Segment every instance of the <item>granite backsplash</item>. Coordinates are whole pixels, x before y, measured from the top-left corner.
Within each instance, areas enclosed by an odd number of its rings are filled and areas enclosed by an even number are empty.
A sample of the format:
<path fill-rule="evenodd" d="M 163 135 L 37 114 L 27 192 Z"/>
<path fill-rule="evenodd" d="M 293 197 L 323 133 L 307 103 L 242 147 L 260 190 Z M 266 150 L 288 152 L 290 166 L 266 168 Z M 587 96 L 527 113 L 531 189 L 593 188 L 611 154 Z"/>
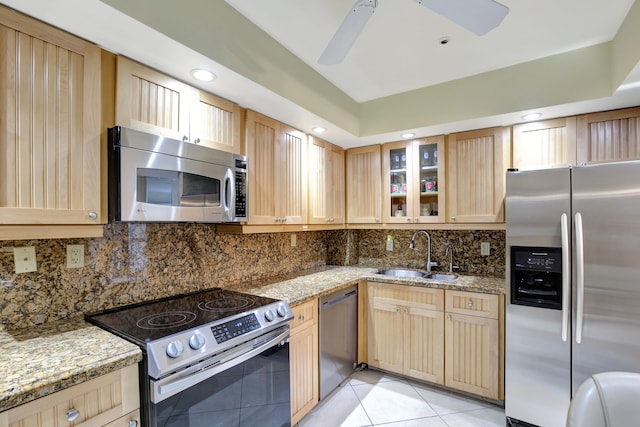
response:
<path fill-rule="evenodd" d="M 113 223 L 105 226 L 104 238 L 13 241 L 0 241 L 0 322 L 9 328 L 20 328 L 141 301 L 218 286 L 233 288 L 234 284 L 313 269 L 327 265 L 357 265 L 378 266 L 395 265 L 422 267 L 426 259 L 426 238 L 419 236 L 415 250 L 408 249 L 412 230 L 349 230 L 304 232 L 296 233 L 297 246 L 291 247 L 291 233 L 241 235 L 216 233 L 214 226 L 207 224 L 165 224 Z M 504 276 L 504 231 L 430 231 L 432 239 L 432 258 L 442 264 L 447 243 L 454 248 L 454 264 L 460 264 L 464 273 Z M 34 273 L 15 274 L 12 247 L 35 246 L 38 269 Z M 85 244 L 85 268 L 66 269 L 66 248 L 68 244 Z M 480 257 L 480 241 L 490 241 L 492 251 L 490 257 Z M 394 238 L 394 252 L 388 252 L 385 248 L 387 233 Z"/>

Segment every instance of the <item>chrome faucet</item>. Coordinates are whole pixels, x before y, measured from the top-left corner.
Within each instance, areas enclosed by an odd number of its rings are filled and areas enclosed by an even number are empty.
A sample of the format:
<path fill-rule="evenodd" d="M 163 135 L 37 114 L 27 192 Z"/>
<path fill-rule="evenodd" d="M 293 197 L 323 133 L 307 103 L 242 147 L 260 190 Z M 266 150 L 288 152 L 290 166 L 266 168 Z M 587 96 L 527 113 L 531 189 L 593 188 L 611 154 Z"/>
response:
<path fill-rule="evenodd" d="M 452 263 L 453 257 L 452 259 L 453 253 L 453 249 L 450 247 L 452 246 L 447 246 L 445 253 L 445 258 L 449 253 L 449 273 L 452 273 L 453 271 L 453 261 Z"/>
<path fill-rule="evenodd" d="M 415 240 L 418 234 L 423 234 L 428 238 L 427 259 L 426 266 L 425 268 L 427 272 L 431 273 L 431 267 L 439 266 L 437 262 L 431 262 L 431 239 L 430 235 L 427 231 L 423 230 L 419 230 L 413 233 L 410 243 L 409 248 L 414 250 L 415 246 Z"/>

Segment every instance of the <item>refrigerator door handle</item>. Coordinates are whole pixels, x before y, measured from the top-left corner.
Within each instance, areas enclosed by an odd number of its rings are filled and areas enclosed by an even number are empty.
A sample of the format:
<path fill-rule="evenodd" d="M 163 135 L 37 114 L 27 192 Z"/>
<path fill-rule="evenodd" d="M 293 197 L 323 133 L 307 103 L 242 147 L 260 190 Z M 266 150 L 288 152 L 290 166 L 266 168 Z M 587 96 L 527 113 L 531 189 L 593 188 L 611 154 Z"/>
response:
<path fill-rule="evenodd" d="M 584 314 L 584 251 L 583 230 L 582 215 L 578 211 L 575 215 L 576 247 L 576 288 L 577 292 L 576 323 L 576 334 L 575 339 L 577 344 L 580 344 L 582 340 L 583 318 Z"/>
<path fill-rule="evenodd" d="M 569 317 L 569 293 L 570 277 L 569 268 L 570 264 L 569 253 L 569 241 L 568 218 L 566 213 L 561 214 L 561 230 L 562 252 L 562 325 L 561 334 L 563 342 L 567 342 Z"/>

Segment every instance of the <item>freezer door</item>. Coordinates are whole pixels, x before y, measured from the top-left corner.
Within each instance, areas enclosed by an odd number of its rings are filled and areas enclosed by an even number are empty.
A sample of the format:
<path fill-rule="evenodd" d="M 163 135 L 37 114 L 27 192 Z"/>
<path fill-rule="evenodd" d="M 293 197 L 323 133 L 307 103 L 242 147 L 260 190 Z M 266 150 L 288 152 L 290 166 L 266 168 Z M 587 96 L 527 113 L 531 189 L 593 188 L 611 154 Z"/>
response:
<path fill-rule="evenodd" d="M 562 247 L 561 218 L 564 213 L 570 221 L 570 169 L 552 169 L 543 171 L 507 172 L 506 225 L 507 261 L 505 347 L 505 410 L 507 417 L 535 425 L 549 427 L 564 427 L 570 396 L 570 334 L 564 342 L 562 336 L 562 310 L 533 307 L 511 304 L 511 246 Z M 566 239 L 570 247 L 570 227 L 568 226 Z M 570 248 L 566 247 L 566 258 L 568 263 Z M 569 315 L 567 299 L 567 320 Z"/>
<path fill-rule="evenodd" d="M 573 276 L 576 282 L 574 302 L 575 324 L 573 347 L 573 371 L 572 394 L 591 374 L 608 371 L 625 371 L 640 372 L 640 162 L 623 162 L 574 168 L 573 206 L 574 216 L 581 217 L 583 247 L 580 252 L 580 224 L 574 224 L 576 244 Z M 579 308 L 578 299 L 583 296 L 583 303 Z M 583 277 L 583 283 L 578 283 L 578 275 Z M 577 312 L 580 307 L 584 313 Z"/>

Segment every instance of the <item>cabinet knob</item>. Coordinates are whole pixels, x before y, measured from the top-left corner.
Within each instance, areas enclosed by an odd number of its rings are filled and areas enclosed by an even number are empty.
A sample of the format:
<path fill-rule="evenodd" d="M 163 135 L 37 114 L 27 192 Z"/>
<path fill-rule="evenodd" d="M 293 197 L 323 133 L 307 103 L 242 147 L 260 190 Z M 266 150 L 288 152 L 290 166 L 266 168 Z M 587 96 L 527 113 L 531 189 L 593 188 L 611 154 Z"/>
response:
<path fill-rule="evenodd" d="M 98 216 L 96 212 L 89 212 L 88 217 L 92 220 L 96 220 Z"/>
<path fill-rule="evenodd" d="M 187 142 L 189 141 L 189 137 L 186 135 L 185 134 L 182 138 L 182 142 Z"/>
<path fill-rule="evenodd" d="M 398 306 L 398 308 L 396 308 L 396 312 L 399 313 L 401 312 L 401 310 Z"/>
<path fill-rule="evenodd" d="M 195 138 L 193 142 L 196 144 L 199 144 L 200 142 L 200 138 Z"/>
<path fill-rule="evenodd" d="M 404 311 L 405 314 L 408 314 L 408 309 L 405 308 Z"/>
<path fill-rule="evenodd" d="M 419 217 L 415 217 L 414 220 L 415 222 L 419 222 Z"/>
<path fill-rule="evenodd" d="M 453 215 L 451 218 L 451 221 L 455 221 L 456 219 L 455 215 L 454 217 Z"/>
<path fill-rule="evenodd" d="M 380 219 L 376 217 L 375 219 L 374 217 L 374 221 L 377 222 L 375 223 L 380 222 Z"/>
<path fill-rule="evenodd" d="M 303 315 L 299 315 L 298 320 L 303 321 L 305 320 L 305 317 Z"/>
<path fill-rule="evenodd" d="M 129 420 L 128 427 L 138 427 L 138 421 L 136 420 L 131 420 L 130 422 Z"/>
<path fill-rule="evenodd" d="M 76 421 L 79 417 L 80 416 L 80 412 L 76 409 L 74 408 L 70 408 L 66 413 L 67 420 L 70 422 Z"/>
<path fill-rule="evenodd" d="M 473 307 L 474 304 L 472 300 L 469 300 L 467 304 L 467 305 L 469 308 Z"/>
<path fill-rule="evenodd" d="M 448 315 L 447 316 L 447 320 L 452 320 L 452 316 L 450 314 Z"/>
<path fill-rule="evenodd" d="M 407 219 L 408 222 L 411 222 L 411 218 L 409 216 Z"/>

